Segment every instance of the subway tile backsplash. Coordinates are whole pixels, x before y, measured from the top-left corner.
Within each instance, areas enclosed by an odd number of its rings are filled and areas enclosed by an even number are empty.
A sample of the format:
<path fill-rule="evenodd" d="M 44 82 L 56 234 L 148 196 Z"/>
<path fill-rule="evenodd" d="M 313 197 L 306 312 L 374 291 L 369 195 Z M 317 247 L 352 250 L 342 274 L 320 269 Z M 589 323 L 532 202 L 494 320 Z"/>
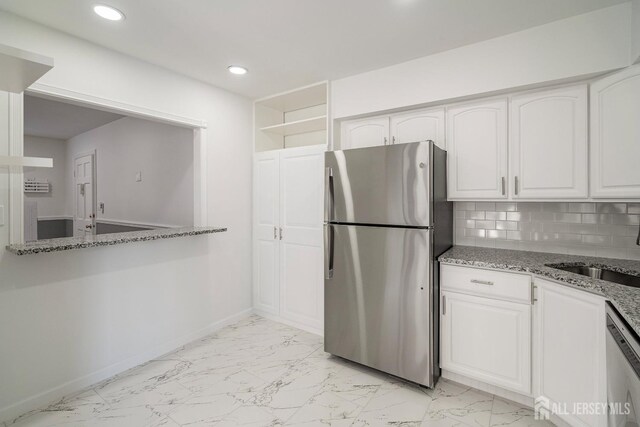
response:
<path fill-rule="evenodd" d="M 454 242 L 458 245 L 476 246 L 582 255 L 640 260 L 640 246 L 635 245 L 640 221 L 640 203 L 588 203 L 554 202 L 454 202 L 455 223 Z"/>

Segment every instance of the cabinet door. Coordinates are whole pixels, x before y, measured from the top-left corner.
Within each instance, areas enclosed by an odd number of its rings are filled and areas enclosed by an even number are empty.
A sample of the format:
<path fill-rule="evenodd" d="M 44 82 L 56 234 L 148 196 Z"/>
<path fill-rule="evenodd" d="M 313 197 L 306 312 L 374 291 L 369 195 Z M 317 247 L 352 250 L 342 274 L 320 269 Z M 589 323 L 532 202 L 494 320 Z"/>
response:
<path fill-rule="evenodd" d="M 536 279 L 537 295 L 535 318 L 538 391 L 536 395 L 548 399 L 552 410 L 554 403 L 569 414 L 559 415 L 572 426 L 606 426 L 606 415 L 590 415 L 575 413 L 573 404 L 596 403 L 607 403 L 606 387 L 605 304 L 603 298 L 540 279 Z"/>
<path fill-rule="evenodd" d="M 529 395 L 531 391 L 531 305 L 509 302 L 445 291 L 443 297 L 441 324 L 441 368 L 494 385 Z"/>
<path fill-rule="evenodd" d="M 591 87 L 591 156 L 591 196 L 595 198 L 640 198 L 640 123 L 640 64 L 597 81 Z"/>
<path fill-rule="evenodd" d="M 392 143 L 405 143 L 429 140 L 433 140 L 440 148 L 445 149 L 444 108 L 433 109 L 416 111 L 390 116 L 391 140 Z"/>
<path fill-rule="evenodd" d="M 283 318 L 302 324 L 317 330 L 323 330 L 324 285 L 323 264 L 323 240 L 324 146 L 281 150 L 280 159 L 280 220 L 282 229 L 280 253 L 280 313 Z"/>
<path fill-rule="evenodd" d="M 255 308 L 274 314 L 279 313 L 279 244 L 278 237 L 279 215 L 279 159 L 277 151 L 268 151 L 255 154 L 254 163 L 254 180 L 253 184 L 254 192 L 254 239 L 253 258 L 254 304 Z"/>
<path fill-rule="evenodd" d="M 389 143 L 389 117 L 383 117 L 371 118 L 360 120 L 348 121 L 341 124 L 341 148 L 346 149 L 385 145 Z"/>
<path fill-rule="evenodd" d="M 512 98 L 510 106 L 510 144 L 511 156 L 510 171 L 513 197 L 525 199 L 548 198 L 586 198 L 588 194 L 587 119 L 587 90 L 586 85 L 570 87 L 519 95 Z"/>
<path fill-rule="evenodd" d="M 507 197 L 506 181 L 507 175 L 507 99 L 500 99 L 478 103 L 454 106 L 447 109 L 446 122 L 446 136 L 448 156 L 448 199 L 499 199 Z"/>

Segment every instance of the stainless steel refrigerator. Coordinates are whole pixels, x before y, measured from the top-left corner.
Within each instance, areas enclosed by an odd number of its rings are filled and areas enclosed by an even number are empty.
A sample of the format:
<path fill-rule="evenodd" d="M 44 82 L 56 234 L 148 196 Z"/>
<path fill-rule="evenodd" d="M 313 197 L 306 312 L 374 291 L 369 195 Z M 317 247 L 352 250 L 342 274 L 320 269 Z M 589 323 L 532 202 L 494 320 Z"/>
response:
<path fill-rule="evenodd" d="M 329 152 L 325 154 L 325 336 L 324 351 L 429 387 L 434 385 L 439 375 L 438 358 L 439 296 L 437 257 L 452 245 L 453 216 L 452 203 L 446 201 L 446 153 L 430 141 Z"/>

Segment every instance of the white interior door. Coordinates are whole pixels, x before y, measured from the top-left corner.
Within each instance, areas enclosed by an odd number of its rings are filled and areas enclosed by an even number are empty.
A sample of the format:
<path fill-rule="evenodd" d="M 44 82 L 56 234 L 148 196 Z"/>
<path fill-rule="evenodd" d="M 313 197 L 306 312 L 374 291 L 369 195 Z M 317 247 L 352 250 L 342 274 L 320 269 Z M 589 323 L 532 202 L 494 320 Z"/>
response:
<path fill-rule="evenodd" d="M 253 276 L 254 284 L 254 308 L 273 314 L 279 314 L 279 208 L 279 151 L 256 152 L 254 160 L 254 244 L 253 254 L 254 272 Z"/>
<path fill-rule="evenodd" d="M 341 149 L 348 149 L 387 145 L 389 142 L 389 116 L 379 117 L 349 121 L 342 123 L 341 128 Z"/>
<path fill-rule="evenodd" d="M 510 169 L 513 186 L 512 196 L 518 198 L 586 198 L 588 194 L 587 117 L 587 85 L 576 86 L 519 95 L 513 97 L 510 106 L 510 138 L 511 158 Z"/>
<path fill-rule="evenodd" d="M 324 286 L 323 263 L 323 236 L 324 146 L 307 147 L 282 150 L 280 154 L 280 221 L 282 230 L 280 250 L 280 313 L 283 318 L 302 324 L 319 331 L 323 329 Z"/>
<path fill-rule="evenodd" d="M 469 104 L 459 105 L 448 108 L 446 118 L 446 130 L 448 169 L 448 199 L 498 199 L 507 197 L 506 179 L 507 175 L 507 99 L 498 99 Z"/>
<path fill-rule="evenodd" d="M 74 182 L 75 192 L 74 215 L 74 237 L 81 237 L 88 235 L 95 234 L 95 214 L 94 173 L 94 155 L 90 154 L 74 159 Z"/>
<path fill-rule="evenodd" d="M 391 116 L 390 123 L 392 143 L 406 143 L 429 140 L 433 140 L 438 147 L 445 149 L 445 115 L 444 108 L 436 108 L 438 109 L 420 110 Z"/>

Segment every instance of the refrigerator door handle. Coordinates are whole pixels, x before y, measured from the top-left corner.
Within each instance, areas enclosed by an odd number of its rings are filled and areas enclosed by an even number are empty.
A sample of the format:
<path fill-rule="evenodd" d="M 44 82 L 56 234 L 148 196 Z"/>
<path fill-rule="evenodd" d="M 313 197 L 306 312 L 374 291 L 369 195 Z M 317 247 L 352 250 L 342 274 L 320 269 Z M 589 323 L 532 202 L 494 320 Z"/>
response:
<path fill-rule="evenodd" d="M 334 230 L 333 225 L 327 224 L 325 227 L 325 242 L 324 246 L 325 250 L 324 261 L 324 267 L 325 269 L 324 276 L 327 281 L 333 278 L 334 252 Z"/>
<path fill-rule="evenodd" d="M 331 167 L 325 167 L 325 220 L 330 222 L 333 218 L 334 202 L 334 192 L 333 175 L 333 171 Z"/>

